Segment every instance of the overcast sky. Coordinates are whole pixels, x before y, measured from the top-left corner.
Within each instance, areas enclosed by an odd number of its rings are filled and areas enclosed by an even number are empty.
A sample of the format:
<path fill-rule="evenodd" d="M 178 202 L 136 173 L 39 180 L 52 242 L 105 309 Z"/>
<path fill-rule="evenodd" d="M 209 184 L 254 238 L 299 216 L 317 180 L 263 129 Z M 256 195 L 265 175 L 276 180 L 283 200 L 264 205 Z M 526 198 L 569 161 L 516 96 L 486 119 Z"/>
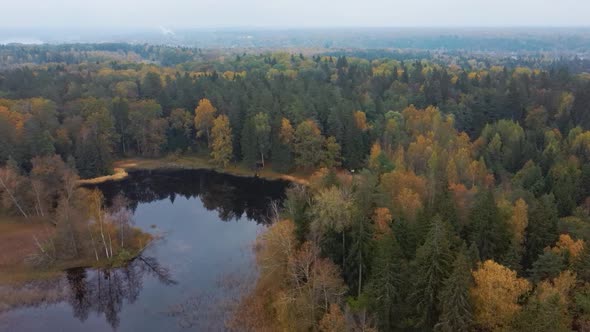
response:
<path fill-rule="evenodd" d="M 235 27 L 382 27 L 491 26 L 590 26 L 590 0 L 294 0 L 97 0 L 0 0 L 1 13 L 0 27 L 26 28 L 51 27 L 83 27 L 87 28 L 112 27 L 146 28 L 163 26 L 172 28 Z"/>

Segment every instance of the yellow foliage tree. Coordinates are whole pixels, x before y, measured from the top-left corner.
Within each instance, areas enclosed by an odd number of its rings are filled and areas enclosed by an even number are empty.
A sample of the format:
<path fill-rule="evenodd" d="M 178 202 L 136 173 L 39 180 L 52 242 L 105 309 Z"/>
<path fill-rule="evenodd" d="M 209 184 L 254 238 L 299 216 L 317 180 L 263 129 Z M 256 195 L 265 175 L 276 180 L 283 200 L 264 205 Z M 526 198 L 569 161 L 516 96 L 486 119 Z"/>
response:
<path fill-rule="evenodd" d="M 232 138 L 232 133 L 228 117 L 224 115 L 219 115 L 214 121 L 212 132 L 211 153 L 211 157 L 214 164 L 221 167 L 225 167 L 228 165 L 233 153 Z"/>
<path fill-rule="evenodd" d="M 392 230 L 390 224 L 393 218 L 389 209 L 384 207 L 380 207 L 375 209 L 373 216 L 373 220 L 375 224 L 375 237 L 378 238 L 382 237 L 382 236 L 391 234 Z"/>
<path fill-rule="evenodd" d="M 470 290 L 474 306 L 474 317 L 477 323 L 482 327 L 486 329 L 491 330 L 508 326 L 512 318 L 522 307 L 517 303 L 520 296 L 531 289 L 530 283 L 525 279 L 517 277 L 517 273 L 491 260 L 486 260 L 477 270 L 472 272 L 474 280 L 474 285 Z"/>
<path fill-rule="evenodd" d="M 194 121 L 197 132 L 197 137 L 202 137 L 204 134 L 209 144 L 210 133 L 215 117 L 216 109 L 208 99 L 205 98 L 200 100 L 196 109 L 195 110 L 195 116 Z"/>
<path fill-rule="evenodd" d="M 403 147 L 404 146 L 399 145 L 395 151 L 394 154 L 393 158 L 395 167 L 397 170 L 404 170 L 406 169 L 405 160 L 405 151 Z"/>
<path fill-rule="evenodd" d="M 364 131 L 368 130 L 369 126 L 368 126 L 365 112 L 360 111 L 356 111 L 353 113 L 354 117 L 356 126 L 361 130 Z"/>
<path fill-rule="evenodd" d="M 372 146 L 370 151 L 369 162 L 369 168 L 375 170 L 379 168 L 379 161 L 378 159 L 382 152 L 380 144 L 376 141 Z"/>
<path fill-rule="evenodd" d="M 286 145 L 290 145 L 293 143 L 294 137 L 294 129 L 291 124 L 289 120 L 285 118 L 282 118 L 281 122 L 281 126 L 279 134 L 279 137 L 282 143 Z"/>
<path fill-rule="evenodd" d="M 528 206 L 525 201 L 521 197 L 514 203 L 513 213 L 510 222 L 513 234 L 513 238 L 515 242 L 520 245 L 524 242 L 525 230 L 528 224 Z"/>
<path fill-rule="evenodd" d="M 448 183 L 452 184 L 456 184 L 459 182 L 459 178 L 457 168 L 455 161 L 452 158 L 447 164 L 446 170 L 446 174 Z"/>
<path fill-rule="evenodd" d="M 556 295 L 560 298 L 560 303 L 566 305 L 569 303 L 570 293 L 576 284 L 576 274 L 568 270 L 562 272 L 555 278 L 551 280 L 542 281 L 537 288 L 537 295 L 540 301 L 544 301 Z"/>
<path fill-rule="evenodd" d="M 470 163 L 468 167 L 467 172 L 469 176 L 472 187 L 476 185 L 476 184 L 483 185 L 489 182 L 487 168 L 483 159 L 479 160 L 474 160 Z"/>
<path fill-rule="evenodd" d="M 418 176 L 412 171 L 397 170 L 383 175 L 381 179 L 381 186 L 384 192 L 388 194 L 391 198 L 393 208 L 395 213 L 399 215 L 403 215 L 413 220 L 418 210 L 422 207 L 427 195 L 427 181 L 422 177 Z"/>
<path fill-rule="evenodd" d="M 322 332 L 337 332 L 346 331 L 347 327 L 346 320 L 339 305 L 335 304 L 331 304 L 328 312 L 326 312 L 320 322 L 319 330 Z"/>
<path fill-rule="evenodd" d="M 402 188 L 399 193 L 395 198 L 394 203 L 399 213 L 407 217 L 409 220 L 414 221 L 416 217 L 418 212 L 423 206 L 422 200 L 420 198 L 419 194 L 415 192 L 409 188 Z"/>
<path fill-rule="evenodd" d="M 419 135 L 416 140 L 409 145 L 407 153 L 407 161 L 409 166 L 416 172 L 421 174 L 426 172 L 428 160 L 429 160 L 434 150 L 434 143 L 432 139 L 432 132 L 427 135 Z"/>
<path fill-rule="evenodd" d="M 561 234 L 556 244 L 552 249 L 552 251 L 558 254 L 565 252 L 568 252 L 571 258 L 574 259 L 578 257 L 583 250 L 585 245 L 584 240 L 575 240 L 571 238 L 569 234 Z"/>

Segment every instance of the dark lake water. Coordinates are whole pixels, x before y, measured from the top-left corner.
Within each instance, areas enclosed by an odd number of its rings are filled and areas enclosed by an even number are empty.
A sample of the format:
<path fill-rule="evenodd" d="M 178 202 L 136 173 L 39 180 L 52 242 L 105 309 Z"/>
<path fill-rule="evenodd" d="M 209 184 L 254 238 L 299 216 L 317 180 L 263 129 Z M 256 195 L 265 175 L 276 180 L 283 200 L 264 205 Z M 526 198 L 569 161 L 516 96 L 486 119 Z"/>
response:
<path fill-rule="evenodd" d="M 282 201 L 287 182 L 229 176 L 209 171 L 133 172 L 125 181 L 105 183 L 99 186 L 108 201 L 118 194 L 124 195 L 129 201 L 136 226 L 163 237 L 127 267 L 113 270 L 76 269 L 64 272 L 64 277 L 34 287 L 55 288 L 56 296 L 44 303 L 0 313 L 0 331 L 156 331 L 223 330 L 223 322 L 239 298 L 256 277 L 252 245 L 256 237 L 264 228 L 270 212 L 270 201 Z"/>

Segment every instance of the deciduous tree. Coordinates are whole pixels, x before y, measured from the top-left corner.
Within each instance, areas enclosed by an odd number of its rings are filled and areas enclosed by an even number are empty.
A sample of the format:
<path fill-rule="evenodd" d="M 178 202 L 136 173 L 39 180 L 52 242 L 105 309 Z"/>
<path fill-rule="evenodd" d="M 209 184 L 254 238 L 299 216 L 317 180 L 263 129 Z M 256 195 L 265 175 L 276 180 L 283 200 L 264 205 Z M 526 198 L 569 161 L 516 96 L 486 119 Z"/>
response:
<path fill-rule="evenodd" d="M 232 140 L 232 134 L 228 117 L 224 115 L 219 115 L 214 121 L 211 136 L 212 140 L 211 145 L 211 154 L 212 160 L 218 167 L 227 167 L 231 158 L 233 153 Z"/>

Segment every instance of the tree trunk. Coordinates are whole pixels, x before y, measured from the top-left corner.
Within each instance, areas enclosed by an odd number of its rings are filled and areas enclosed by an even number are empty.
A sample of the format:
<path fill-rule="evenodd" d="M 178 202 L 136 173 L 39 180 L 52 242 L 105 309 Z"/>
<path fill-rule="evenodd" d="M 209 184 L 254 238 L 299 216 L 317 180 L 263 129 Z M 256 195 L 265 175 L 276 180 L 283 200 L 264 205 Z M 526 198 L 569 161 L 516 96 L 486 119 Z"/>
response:
<path fill-rule="evenodd" d="M 359 274 L 358 291 L 358 296 L 359 298 L 361 294 L 362 276 L 362 252 L 360 253 L 359 268 Z"/>
<path fill-rule="evenodd" d="M 40 216 L 43 217 L 44 217 L 44 213 L 41 202 L 39 194 L 39 191 L 37 187 L 33 182 L 31 185 L 35 194 L 36 199 L 38 208 L 38 214 L 42 215 Z"/>
<path fill-rule="evenodd" d="M 70 239 L 71 241 L 73 246 L 74 252 L 75 257 L 79 257 L 79 255 L 76 241 L 74 236 L 74 232 L 70 223 L 68 229 L 69 227 Z"/>
<path fill-rule="evenodd" d="M 91 232 L 90 226 L 88 223 L 88 229 L 91 237 L 91 241 L 93 246 L 93 249 L 95 253 L 96 261 L 99 261 L 98 253 L 95 242 L 92 231 Z"/>
<path fill-rule="evenodd" d="M 119 231 L 121 235 L 121 248 L 124 248 L 124 233 L 125 229 L 123 224 L 124 223 L 120 222 L 120 229 Z"/>
<path fill-rule="evenodd" d="M 102 224 L 101 223 L 100 230 L 102 239 L 104 248 L 105 250 L 106 257 L 109 258 L 109 254 L 108 247 L 106 243 L 106 241 L 103 230 Z"/>
<path fill-rule="evenodd" d="M 346 258 L 345 243 L 345 233 L 343 229 L 342 234 L 342 252 L 343 258 L 342 256 L 343 261 L 342 265 L 342 269 L 345 269 Z"/>
<path fill-rule="evenodd" d="M 110 256 L 113 257 L 113 253 L 112 238 L 110 232 L 108 234 L 109 242 L 110 252 Z"/>
<path fill-rule="evenodd" d="M 109 253 L 108 248 L 104 234 L 103 222 L 102 217 L 102 211 L 100 207 L 97 207 L 98 220 L 100 228 L 100 232 L 103 244 L 105 250 L 106 258 L 109 258 Z M 99 204 L 101 203 L 96 203 Z"/>
<path fill-rule="evenodd" d="M 263 169 L 265 165 L 264 158 L 264 154 L 261 150 L 261 157 L 262 167 Z"/>
<path fill-rule="evenodd" d="M 18 203 L 16 199 L 7 187 L 2 179 L 0 177 L 0 183 L 9 195 L 14 204 L 15 204 L 23 216 L 27 219 L 30 217 L 24 212 L 24 211 Z"/>

